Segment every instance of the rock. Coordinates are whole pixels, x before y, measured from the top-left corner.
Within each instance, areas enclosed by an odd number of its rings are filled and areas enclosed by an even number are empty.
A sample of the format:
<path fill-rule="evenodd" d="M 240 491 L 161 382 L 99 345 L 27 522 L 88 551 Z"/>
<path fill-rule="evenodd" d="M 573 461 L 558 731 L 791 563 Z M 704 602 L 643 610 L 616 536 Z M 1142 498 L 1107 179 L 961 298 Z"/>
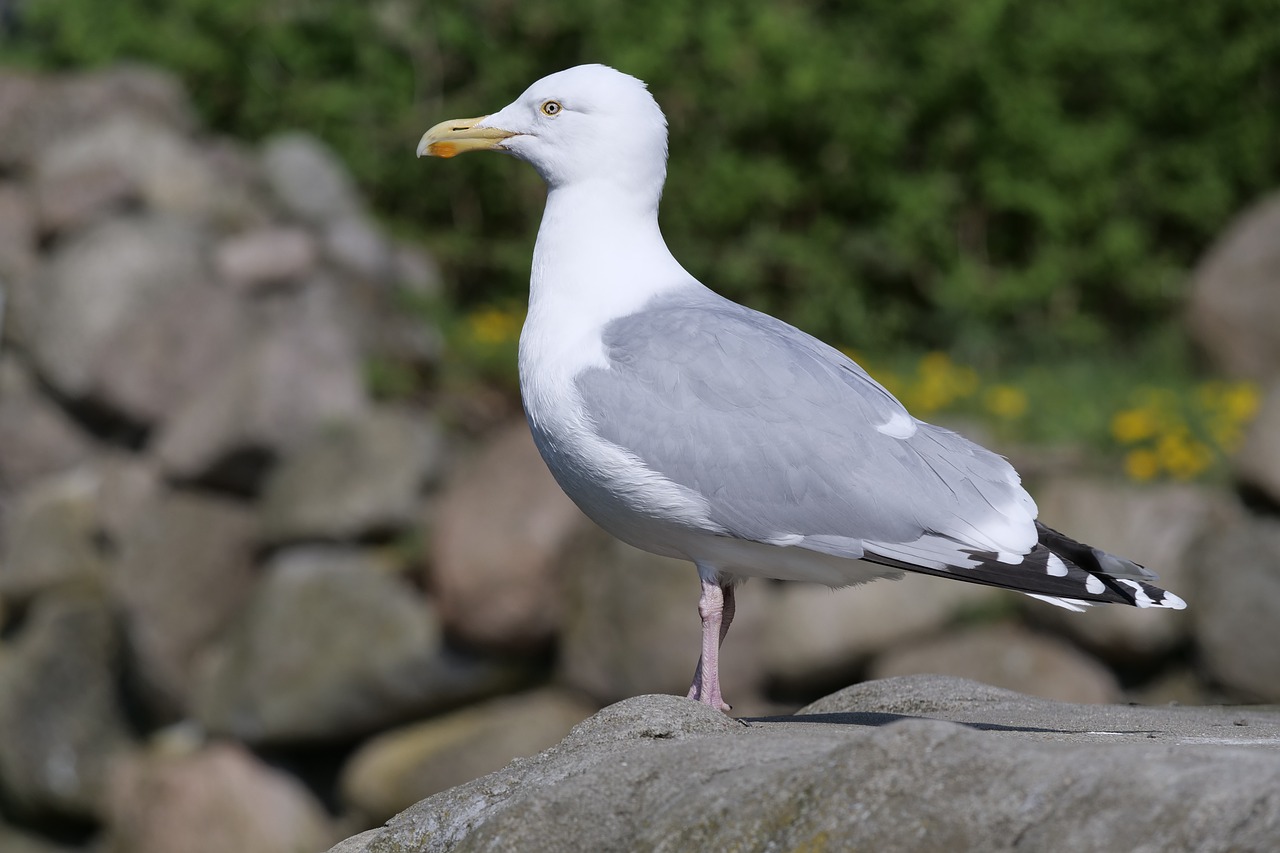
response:
<path fill-rule="evenodd" d="M 321 806 L 298 781 L 268 766 L 238 745 L 220 742 L 195 754 L 182 756 L 137 755 L 115 767 L 109 801 L 107 853 L 167 853 L 179 848 L 187 853 L 294 853 L 315 850 L 332 841 L 332 830 Z"/>
<path fill-rule="evenodd" d="M 698 660 L 701 640 L 701 624 L 697 609 L 700 590 L 697 572 L 689 562 L 656 556 L 630 547 L 593 527 L 583 532 L 566 556 L 565 623 L 560 640 L 559 679 L 602 703 L 646 692 L 686 695 Z M 721 656 L 721 681 L 725 697 L 739 712 L 759 707 L 764 674 L 761 664 L 764 615 L 770 590 L 768 585 L 751 583 L 737 590 L 737 613 Z"/>
<path fill-rule="evenodd" d="M 853 676 L 868 657 L 895 644 L 937 632 L 964 611 L 992 606 L 1009 594 L 984 587 L 909 574 L 899 581 L 883 580 L 860 586 L 835 590 L 819 585 L 792 583 L 779 585 L 768 609 L 762 646 L 764 665 L 770 677 L 788 689 L 823 684 Z"/>
<path fill-rule="evenodd" d="M 44 590 L 74 581 L 98 581 L 104 576 L 105 564 L 98 540 L 100 477 L 87 466 L 42 481 L 22 492 L 13 506 L 6 514 L 2 542 L 6 545 L 4 559 L 0 561 L 0 595 L 20 601 L 28 599 Z"/>
<path fill-rule="evenodd" d="M 1032 849 L 1077 850 L 1122 849 L 1266 850 L 1279 831 L 1280 715 L 1258 711 L 1073 705 L 1034 699 L 961 680 L 927 677 L 862 684 L 815 704 L 796 717 L 739 723 L 694 702 L 663 696 L 637 697 L 603 710 L 575 728 L 559 746 L 480 779 L 426 799 L 341 851 L 395 853 L 490 849 L 623 851 L 860 849 L 934 851 Z"/>
<path fill-rule="evenodd" d="M 871 664 L 870 677 L 880 678 L 931 673 L 965 678 L 1043 698 L 1082 703 L 1116 702 L 1122 695 L 1115 676 L 1099 662 L 1059 639 L 1008 625 L 992 625 L 959 631 L 888 650 Z"/>
<path fill-rule="evenodd" d="M 276 285 L 300 282 L 310 277 L 317 265 L 318 249 L 315 239 L 305 229 L 280 226 L 255 230 L 226 239 L 218 247 L 215 254 L 215 266 L 221 278 L 243 291 Z"/>
<path fill-rule="evenodd" d="M 167 422 L 156 439 L 155 451 L 166 473 L 178 479 L 206 482 L 239 491 L 256 492 L 274 459 L 323 426 L 363 416 L 368 403 L 364 389 L 361 362 L 342 315 L 343 308 L 334 287 L 321 279 L 263 306 L 246 343 L 209 377 L 200 394 L 189 397 Z"/>
<path fill-rule="evenodd" d="M 194 112 L 184 89 L 175 76 L 155 68 L 138 65 L 121 65 L 91 74 L 69 75 L 65 77 L 44 77 L 9 71 L 0 76 L 0 125 L 7 130 L 0 138 L 0 167 L 30 167 L 41 153 L 47 151 L 60 140 L 79 133 L 112 117 L 131 116 L 190 132 L 195 126 Z"/>
<path fill-rule="evenodd" d="M 360 214 L 362 209 L 354 183 L 344 165 L 332 150 L 314 137 L 304 133 L 295 132 L 276 135 L 264 144 L 261 160 L 262 173 L 268 185 L 285 211 L 305 222 L 316 225 L 328 223 L 341 218 Z"/>
<path fill-rule="evenodd" d="M 0 849 L 8 853 L 81 853 L 75 848 L 69 847 L 58 844 L 36 835 L 29 834 L 0 821 Z"/>
<path fill-rule="evenodd" d="M 500 698 L 450 714 L 387 732 L 361 746 L 343 771 L 341 785 L 344 802 L 370 821 L 379 823 L 428 796 L 502 768 L 515 757 L 532 755 L 555 744 L 597 708 L 551 688 L 533 692 Z"/>
<path fill-rule="evenodd" d="M 225 629 L 248 598 L 257 577 L 253 563 L 258 527 L 253 509 L 226 498 L 157 490 L 144 507 L 136 510 L 122 532 L 117 563 L 111 576 L 114 597 L 122 607 L 133 659 L 132 676 L 156 717 L 171 719 L 191 711 L 194 669 L 210 643 Z"/>
<path fill-rule="evenodd" d="M 31 291 L 30 308 L 23 308 L 19 321 L 21 338 L 40 374 L 63 395 L 75 399 L 91 397 L 102 377 L 101 367 L 103 352 L 133 330 L 137 313 L 185 284 L 207 278 L 202 237 L 198 231 L 173 219 L 141 219 L 107 221 L 76 237 L 52 256 Z"/>
<path fill-rule="evenodd" d="M 1249 426 L 1244 444 L 1233 460 L 1233 465 L 1237 479 L 1247 487 L 1258 490 L 1276 505 L 1280 505 L 1280 380 L 1271 384 L 1253 421 Z"/>
<path fill-rule="evenodd" d="M 20 185 L 13 183 L 0 183 L 0 282 L 25 277 L 33 271 L 37 262 L 37 225 L 29 193 Z"/>
<path fill-rule="evenodd" d="M 40 595 L 16 637 L 0 644 L 0 730 L 10 734 L 0 739 L 0 797 L 15 816 L 44 820 L 54 815 L 90 818 L 100 815 L 111 761 L 130 748 L 131 740 L 117 687 L 120 676 L 120 641 L 108 603 L 97 592 L 67 590 Z"/>
<path fill-rule="evenodd" d="M 512 687 L 517 681 L 509 667 L 462 661 L 442 650 L 438 621 L 429 603 L 367 551 L 308 547 L 287 550 L 275 556 L 220 652 L 203 673 L 197 697 L 196 717 L 211 731 L 256 743 L 348 738 Z"/>
<path fill-rule="evenodd" d="M 430 254 L 415 246 L 400 244 L 395 247 L 393 260 L 395 282 L 400 289 L 421 298 L 435 298 L 440 296 L 442 287 L 442 276 L 438 265 Z"/>
<path fill-rule="evenodd" d="M 76 133 L 63 135 L 37 158 L 34 183 L 44 232 L 56 232 L 80 226 L 112 207 L 121 207 L 128 203 L 140 203 L 154 211 L 207 216 L 220 189 L 214 175 L 194 145 L 172 127 L 125 114 L 111 116 L 99 124 Z"/>
<path fill-rule="evenodd" d="M 1280 300 L 1275 296 L 1280 280 L 1280 193 L 1273 193 L 1239 215 L 1201 260 L 1194 274 L 1186 318 L 1192 335 L 1221 371 L 1229 375 L 1262 381 L 1280 377 Z"/>
<path fill-rule="evenodd" d="M 1193 614 L 1202 664 L 1211 677 L 1246 699 L 1280 703 L 1280 625 L 1275 616 L 1280 610 L 1280 521 L 1269 518 L 1256 518 L 1205 537 L 1196 548 L 1195 557 L 1204 568 L 1199 577 Z"/>
<path fill-rule="evenodd" d="M 450 633 L 470 645 L 488 649 L 531 650 L 546 645 L 558 629 L 562 613 L 559 574 L 566 549 L 575 535 L 592 526 L 555 483 L 537 451 L 524 421 L 505 427 L 476 457 L 455 470 L 440 496 L 432 545 L 431 584 L 439 596 L 441 615 Z"/>
<path fill-rule="evenodd" d="M 0 354 L 0 446 L 5 449 L 0 455 L 0 487 L 11 490 L 17 490 L 43 477 L 65 471 L 88 459 L 93 451 L 92 442 L 76 426 L 63 410 L 41 393 L 26 366 L 11 354 Z"/>
<path fill-rule="evenodd" d="M 1188 557 L 1193 544 L 1205 531 L 1225 525 L 1238 510 L 1225 496 L 1208 488 L 1186 484 L 1139 486 L 1074 477 L 1057 477 L 1046 482 L 1036 493 L 1041 519 L 1050 526 L 1098 548 L 1130 558 L 1158 573 L 1160 585 L 1188 599 L 1190 609 L 1184 612 L 1116 606 L 1098 606 L 1080 614 L 1027 600 L 1027 613 L 1036 622 L 1066 633 L 1102 657 L 1127 664 L 1152 661 L 1170 652 L 1187 638 L 1197 604 L 1192 595 L 1199 566 Z"/>
<path fill-rule="evenodd" d="M 393 274 L 395 260 L 390 246 L 379 230 L 366 214 L 343 216 L 328 223 L 324 229 L 323 238 L 326 255 L 343 271 L 359 279 L 377 283 L 387 283 Z"/>
<path fill-rule="evenodd" d="M 311 435 L 275 469 L 265 486 L 262 506 L 267 542 L 278 543 L 303 540 L 354 540 L 370 534 L 402 530 L 412 525 L 418 512 L 422 487 L 437 475 L 443 459 L 443 438 L 437 426 L 422 413 L 384 407 L 371 410 L 366 417 L 321 428 Z"/>

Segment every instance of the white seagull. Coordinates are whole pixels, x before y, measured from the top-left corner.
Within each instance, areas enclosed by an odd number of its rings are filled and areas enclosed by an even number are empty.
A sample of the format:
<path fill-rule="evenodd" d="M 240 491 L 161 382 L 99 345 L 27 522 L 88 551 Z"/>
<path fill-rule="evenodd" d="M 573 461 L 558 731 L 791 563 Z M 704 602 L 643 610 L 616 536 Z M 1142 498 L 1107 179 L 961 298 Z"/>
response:
<path fill-rule="evenodd" d="M 915 572 L 1015 590 L 1069 609 L 1102 603 L 1183 609 L 1183 600 L 1149 583 L 1156 575 L 1133 562 L 1078 542 L 1037 522 L 1037 507 L 1008 461 L 958 435 L 914 418 L 897 399 L 844 354 L 786 323 L 723 298 L 690 275 L 668 250 L 658 225 L 658 207 L 667 171 L 666 118 L 642 81 L 605 66 L 584 64 L 540 79 L 509 105 L 486 117 L 441 122 L 422 136 L 416 154 L 448 158 L 467 151 L 500 150 L 532 164 L 549 188 L 532 262 L 529 308 L 519 345 L 519 375 L 525 413 L 537 447 L 557 482 L 583 512 L 611 534 L 643 550 L 694 562 L 701 581 L 702 652 L 688 697 L 726 711 L 718 678 L 718 651 L 733 618 L 735 586 L 749 576 L 815 582 L 837 587 Z"/>

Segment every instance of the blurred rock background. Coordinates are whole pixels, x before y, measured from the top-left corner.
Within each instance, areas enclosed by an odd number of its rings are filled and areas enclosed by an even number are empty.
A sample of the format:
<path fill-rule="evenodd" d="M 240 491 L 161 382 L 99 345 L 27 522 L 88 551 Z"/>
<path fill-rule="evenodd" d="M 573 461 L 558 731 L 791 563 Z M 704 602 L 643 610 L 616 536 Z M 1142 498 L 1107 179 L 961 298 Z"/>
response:
<path fill-rule="evenodd" d="M 430 308 L 450 295 L 433 255 L 383 225 L 337 153 L 308 131 L 274 132 L 251 144 L 207 129 L 177 78 L 149 66 L 116 65 L 88 74 L 0 70 L 0 851 L 316 851 L 421 799 L 551 745 L 598 707 L 633 694 L 686 690 L 699 637 L 696 575 L 689 566 L 637 552 L 597 531 L 560 493 L 538 458 L 508 387 L 450 382 L 449 313 Z M 1083 702 L 1280 702 L 1280 199 L 1271 194 L 1242 210 L 1184 277 L 1186 325 L 1216 377 L 1250 382 L 1262 399 L 1226 478 L 1135 483 L 1097 474 L 1089 452 L 997 443 L 1024 472 L 1048 523 L 1153 567 L 1191 606 L 1183 614 L 1108 608 L 1072 615 L 1009 593 L 921 578 L 840 591 L 753 581 L 744 588 L 724 663 L 725 690 L 742 714 L 785 711 L 861 679 L 926 671 L 960 675 L 1038 695 Z M 408 157 L 419 127 L 403 141 L 402 182 L 425 194 L 439 177 Z M 509 340 L 511 317 L 499 311 L 472 325 Z"/>

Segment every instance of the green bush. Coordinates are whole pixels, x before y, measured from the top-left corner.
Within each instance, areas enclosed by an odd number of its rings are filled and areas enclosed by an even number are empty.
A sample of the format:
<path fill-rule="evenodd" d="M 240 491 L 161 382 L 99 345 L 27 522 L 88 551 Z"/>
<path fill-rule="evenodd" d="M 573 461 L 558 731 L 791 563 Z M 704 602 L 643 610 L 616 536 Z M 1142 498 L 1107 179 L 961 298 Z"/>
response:
<path fill-rule="evenodd" d="M 416 164 L 411 153 L 421 131 L 439 119 L 496 110 L 544 73 L 581 62 L 603 61 L 648 80 L 670 119 L 672 163 L 662 216 L 670 244 L 691 271 L 727 295 L 784 316 L 833 341 L 866 351 L 943 346 L 978 364 L 1089 349 L 1122 354 L 1170 333 L 1192 262 L 1234 213 L 1280 180 L 1280 1 L 1234 0 L 1181 4 L 1142 0 L 867 0 L 853 7 L 815 2 L 551 0 L 483 0 L 466 5 L 385 0 L 360 5 L 332 0 L 27 0 L 4 46 L 8 56 L 43 67 L 79 67 L 130 58 L 159 62 L 184 77 L 212 127 L 253 138 L 283 127 L 308 127 L 337 147 L 395 227 L 420 235 L 443 258 L 463 304 L 499 302 L 523 292 L 543 192 L 532 171 L 492 156 Z"/>

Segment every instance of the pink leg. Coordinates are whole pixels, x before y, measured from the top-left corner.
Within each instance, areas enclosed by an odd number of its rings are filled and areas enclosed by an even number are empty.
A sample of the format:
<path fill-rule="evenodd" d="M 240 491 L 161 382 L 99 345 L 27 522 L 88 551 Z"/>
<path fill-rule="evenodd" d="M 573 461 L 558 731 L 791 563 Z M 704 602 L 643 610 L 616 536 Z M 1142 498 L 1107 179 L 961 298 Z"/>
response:
<path fill-rule="evenodd" d="M 699 603 L 699 612 L 702 622 L 702 652 L 688 697 L 723 711 L 729 711 L 732 707 L 723 701 L 719 680 L 718 663 L 719 648 L 727 633 L 735 613 L 735 597 L 733 585 L 703 578 L 701 585 L 702 591 Z"/>

